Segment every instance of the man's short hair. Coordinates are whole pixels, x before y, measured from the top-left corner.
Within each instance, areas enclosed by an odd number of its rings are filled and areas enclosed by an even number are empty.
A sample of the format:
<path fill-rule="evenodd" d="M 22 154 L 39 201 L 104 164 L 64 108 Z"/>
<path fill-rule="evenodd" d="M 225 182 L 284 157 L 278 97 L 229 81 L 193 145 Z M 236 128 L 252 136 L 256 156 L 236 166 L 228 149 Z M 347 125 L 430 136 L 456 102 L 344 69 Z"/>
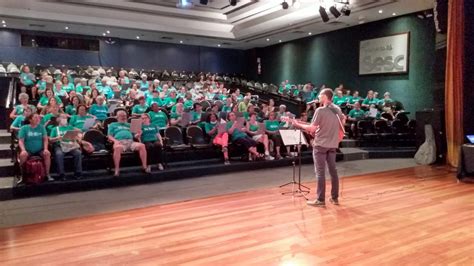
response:
<path fill-rule="evenodd" d="M 322 90 L 321 89 L 320 94 L 324 95 L 329 99 L 327 100 L 332 100 L 333 98 L 333 91 L 330 89 L 328 88 L 326 88 Z"/>

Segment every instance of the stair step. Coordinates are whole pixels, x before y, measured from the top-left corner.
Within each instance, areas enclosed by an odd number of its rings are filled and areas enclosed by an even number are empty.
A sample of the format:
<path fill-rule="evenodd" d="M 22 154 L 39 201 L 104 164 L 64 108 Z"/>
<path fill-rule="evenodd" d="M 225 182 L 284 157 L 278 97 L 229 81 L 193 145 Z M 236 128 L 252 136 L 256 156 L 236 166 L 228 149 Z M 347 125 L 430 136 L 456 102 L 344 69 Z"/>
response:
<path fill-rule="evenodd" d="M 11 140 L 11 133 L 7 132 L 7 130 L 3 129 L 1 129 L 0 132 L 0 144 L 10 144 Z"/>

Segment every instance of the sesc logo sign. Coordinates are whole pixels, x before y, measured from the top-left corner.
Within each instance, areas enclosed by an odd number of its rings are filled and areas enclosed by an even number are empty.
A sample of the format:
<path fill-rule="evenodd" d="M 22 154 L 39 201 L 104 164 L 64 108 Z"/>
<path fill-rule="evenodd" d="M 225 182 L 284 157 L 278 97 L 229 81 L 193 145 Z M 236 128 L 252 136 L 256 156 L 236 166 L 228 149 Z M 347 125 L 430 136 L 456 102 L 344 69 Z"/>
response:
<path fill-rule="evenodd" d="M 385 73 L 406 73 L 408 69 L 408 49 L 409 33 L 404 33 L 391 36 L 366 40 L 360 42 L 359 57 L 359 74 L 361 75 Z"/>
<path fill-rule="evenodd" d="M 391 56 L 387 56 L 383 57 L 381 56 L 373 58 L 372 56 L 367 56 L 363 59 L 362 66 L 365 72 L 373 73 L 374 72 L 378 73 L 383 72 L 402 72 L 406 69 L 405 67 L 406 63 L 405 59 L 405 55 L 399 55 L 394 58 Z"/>

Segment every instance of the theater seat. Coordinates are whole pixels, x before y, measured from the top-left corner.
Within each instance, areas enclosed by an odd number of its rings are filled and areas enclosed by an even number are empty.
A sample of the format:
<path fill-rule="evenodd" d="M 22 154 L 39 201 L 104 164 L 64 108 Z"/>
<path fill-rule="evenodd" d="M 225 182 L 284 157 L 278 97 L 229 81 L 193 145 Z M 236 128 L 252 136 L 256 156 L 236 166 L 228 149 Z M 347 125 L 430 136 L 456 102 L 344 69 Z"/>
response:
<path fill-rule="evenodd" d="M 165 139 L 165 145 L 168 150 L 176 151 L 177 150 L 184 150 L 189 148 L 190 146 L 184 143 L 183 136 L 182 132 L 180 128 L 175 126 L 171 126 L 167 128 L 166 127 L 164 135 L 165 133 L 164 141 Z"/>
<path fill-rule="evenodd" d="M 210 148 L 211 144 L 207 141 L 205 137 L 202 129 L 198 126 L 190 126 L 186 128 L 186 133 L 188 140 L 188 142 L 192 148 L 199 149 L 203 149 Z"/>

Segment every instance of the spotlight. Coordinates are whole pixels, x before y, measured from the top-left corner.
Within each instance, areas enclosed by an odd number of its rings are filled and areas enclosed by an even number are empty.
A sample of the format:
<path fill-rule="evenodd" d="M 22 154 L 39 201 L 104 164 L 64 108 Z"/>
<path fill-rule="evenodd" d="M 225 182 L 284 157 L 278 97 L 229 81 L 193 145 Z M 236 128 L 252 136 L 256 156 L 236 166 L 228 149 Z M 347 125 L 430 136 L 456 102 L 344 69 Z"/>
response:
<path fill-rule="evenodd" d="M 341 13 L 346 16 L 349 16 L 351 14 L 351 10 L 349 6 L 350 5 L 346 5 L 341 9 Z"/>
<path fill-rule="evenodd" d="M 329 21 L 329 17 L 324 7 L 320 6 L 319 11 L 321 17 L 323 21 L 324 23 L 325 21 L 325 23 Z"/>
<path fill-rule="evenodd" d="M 229 4 L 232 6 L 236 6 L 237 4 L 237 0 L 229 0 Z"/>
<path fill-rule="evenodd" d="M 288 9 L 289 5 L 286 1 L 285 1 L 281 3 L 283 9 L 286 9 L 284 10 Z"/>
<path fill-rule="evenodd" d="M 341 14 L 337 9 L 335 6 L 331 6 L 329 9 L 329 10 L 333 15 L 336 19 L 337 18 L 341 16 Z"/>
<path fill-rule="evenodd" d="M 203 5 L 207 5 L 208 4 L 208 0 L 200 0 L 200 4 Z"/>

